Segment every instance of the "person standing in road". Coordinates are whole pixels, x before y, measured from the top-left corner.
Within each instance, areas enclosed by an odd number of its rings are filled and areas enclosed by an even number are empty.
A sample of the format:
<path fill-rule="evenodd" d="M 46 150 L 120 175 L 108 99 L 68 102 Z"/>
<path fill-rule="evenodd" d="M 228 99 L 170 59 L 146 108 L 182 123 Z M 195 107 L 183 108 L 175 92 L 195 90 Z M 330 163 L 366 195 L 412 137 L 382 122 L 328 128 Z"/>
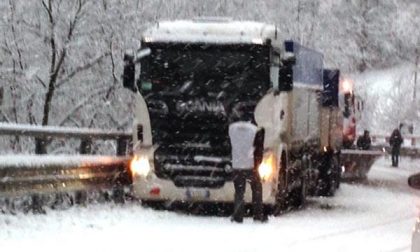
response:
<path fill-rule="evenodd" d="M 258 167 L 262 160 L 263 153 L 264 129 L 257 126 L 250 122 L 239 121 L 232 123 L 229 127 L 229 133 L 232 149 L 232 157 L 233 179 L 235 189 L 234 206 L 234 210 L 232 220 L 239 223 L 243 223 L 244 208 L 244 195 L 247 181 L 249 181 L 251 185 L 254 220 L 264 222 L 268 219 L 264 212 L 262 201 L 262 189 L 261 180 L 258 173 Z"/>
<path fill-rule="evenodd" d="M 363 136 L 360 136 L 357 141 L 357 145 L 358 149 L 365 150 L 369 150 L 371 147 L 371 138 L 368 130 L 365 130 Z"/>
<path fill-rule="evenodd" d="M 399 130 L 395 128 L 391 135 L 389 141 L 391 147 L 392 161 L 392 166 L 394 167 L 398 167 L 399 157 L 400 153 L 400 149 L 403 142 L 403 139 Z"/>

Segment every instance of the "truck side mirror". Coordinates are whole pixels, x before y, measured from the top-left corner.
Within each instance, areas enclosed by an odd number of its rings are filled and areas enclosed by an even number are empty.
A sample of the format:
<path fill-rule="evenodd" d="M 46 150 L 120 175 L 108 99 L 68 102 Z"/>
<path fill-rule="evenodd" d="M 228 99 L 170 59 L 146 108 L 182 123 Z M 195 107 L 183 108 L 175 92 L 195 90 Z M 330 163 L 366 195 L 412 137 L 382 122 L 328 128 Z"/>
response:
<path fill-rule="evenodd" d="M 124 64 L 123 81 L 123 87 L 131 90 L 134 92 L 138 91 L 135 85 L 135 68 L 134 55 L 129 53 L 125 53 L 127 54 L 124 54 Z"/>
<path fill-rule="evenodd" d="M 292 57 L 288 57 L 287 59 L 282 59 L 282 66 L 279 71 L 279 81 L 281 88 L 280 92 L 281 91 L 289 91 L 293 89 L 293 67 L 296 61 L 296 59 L 293 55 Z"/>
<path fill-rule="evenodd" d="M 292 66 L 296 64 L 296 55 L 295 57 L 294 53 L 286 52 L 284 55 L 283 60 L 282 58 L 282 63 L 287 66 Z"/>

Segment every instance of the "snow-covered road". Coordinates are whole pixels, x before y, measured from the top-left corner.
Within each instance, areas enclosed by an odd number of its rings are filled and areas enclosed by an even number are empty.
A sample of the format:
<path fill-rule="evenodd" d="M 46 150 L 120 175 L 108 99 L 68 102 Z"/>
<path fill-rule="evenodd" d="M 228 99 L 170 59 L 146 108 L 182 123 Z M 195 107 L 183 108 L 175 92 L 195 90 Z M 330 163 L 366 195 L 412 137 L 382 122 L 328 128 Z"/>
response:
<path fill-rule="evenodd" d="M 420 197 L 406 185 L 408 175 L 420 171 L 420 160 L 403 159 L 399 169 L 391 168 L 389 160 L 382 159 L 376 162 L 369 175 L 369 181 L 362 184 L 343 184 L 334 198 L 312 198 L 305 209 L 288 213 L 279 217 L 271 217 L 267 224 L 253 223 L 251 219 L 246 219 L 243 225 L 231 223 L 227 217 L 191 216 L 180 213 L 150 210 L 135 203 L 121 206 L 115 205 L 91 205 L 86 208 L 73 207 L 67 210 L 57 211 L 50 210 L 47 215 L 0 215 L 0 251 L 184 251 L 260 251 L 264 250 L 285 251 L 410 251 L 411 231 L 417 215 L 416 204 L 420 206 Z"/>

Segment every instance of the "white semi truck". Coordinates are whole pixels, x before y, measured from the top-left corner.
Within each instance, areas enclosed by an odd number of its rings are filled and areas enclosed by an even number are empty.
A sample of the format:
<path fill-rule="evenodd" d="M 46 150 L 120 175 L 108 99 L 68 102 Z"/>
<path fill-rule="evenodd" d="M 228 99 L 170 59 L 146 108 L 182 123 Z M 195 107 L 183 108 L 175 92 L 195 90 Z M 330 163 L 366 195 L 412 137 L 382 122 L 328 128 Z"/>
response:
<path fill-rule="evenodd" d="M 186 20 L 160 22 L 147 29 L 142 35 L 141 48 L 133 54 L 125 54 L 124 86 L 134 91 L 137 105 L 135 112 L 134 157 L 131 163 L 134 195 L 144 201 L 157 202 L 234 202 L 234 189 L 231 173 L 231 152 L 228 130 L 229 123 L 251 113 L 257 125 L 265 128 L 264 159 L 258 170 L 262 181 L 264 204 L 283 209 L 289 206 L 300 206 L 308 195 L 333 195 L 339 184 L 340 168 L 338 164 L 342 133 L 338 106 L 328 101 L 335 100 L 338 94 L 330 87 L 336 85 L 327 78 L 324 82 L 323 55 L 291 41 L 285 41 L 276 26 L 253 22 L 241 22 L 226 20 Z M 247 188 L 245 198 L 246 202 L 251 202 L 251 190 Z M 139 78 L 135 81 L 135 65 L 140 65 Z"/>

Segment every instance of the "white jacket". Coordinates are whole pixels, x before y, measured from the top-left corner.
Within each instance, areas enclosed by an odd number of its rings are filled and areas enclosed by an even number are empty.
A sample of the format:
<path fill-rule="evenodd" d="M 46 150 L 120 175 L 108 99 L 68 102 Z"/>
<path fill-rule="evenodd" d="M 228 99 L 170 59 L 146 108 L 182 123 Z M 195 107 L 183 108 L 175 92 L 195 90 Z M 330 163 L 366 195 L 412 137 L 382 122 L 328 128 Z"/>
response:
<path fill-rule="evenodd" d="M 258 130 L 258 127 L 251 123 L 242 121 L 233 123 L 229 126 L 229 135 L 231 143 L 232 151 L 232 169 L 252 169 L 254 166 L 254 139 L 256 134 Z"/>

